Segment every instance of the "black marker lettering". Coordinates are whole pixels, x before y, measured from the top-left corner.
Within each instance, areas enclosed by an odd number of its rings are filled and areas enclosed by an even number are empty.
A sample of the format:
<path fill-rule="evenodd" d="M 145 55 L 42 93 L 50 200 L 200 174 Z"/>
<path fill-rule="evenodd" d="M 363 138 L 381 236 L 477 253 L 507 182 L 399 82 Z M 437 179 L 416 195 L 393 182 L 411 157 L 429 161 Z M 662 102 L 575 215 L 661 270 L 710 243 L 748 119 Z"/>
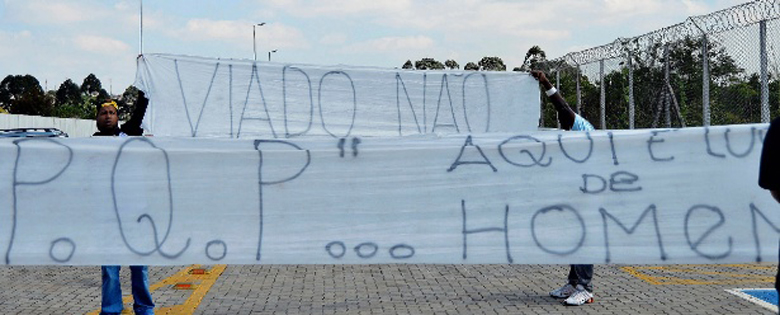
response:
<path fill-rule="evenodd" d="M 611 263 L 611 256 L 609 244 L 609 237 L 607 219 L 608 218 L 615 222 L 622 230 L 628 234 L 633 234 L 641 222 L 650 214 L 651 214 L 655 231 L 658 244 L 660 251 L 660 256 L 661 260 L 667 260 L 667 255 L 665 252 L 660 231 L 657 215 L 656 205 L 650 205 L 642 214 L 632 227 L 628 228 L 617 218 L 608 212 L 605 208 L 600 208 L 599 211 L 602 217 L 602 221 L 604 229 L 604 235 L 606 254 L 606 263 Z"/>
<path fill-rule="evenodd" d="M 537 211 L 533 216 L 531 222 L 531 230 L 534 241 L 537 246 L 545 252 L 561 256 L 572 254 L 581 248 L 585 240 L 586 234 L 586 226 L 584 220 L 577 210 L 568 205 L 560 204 L 543 208 Z M 563 212 L 568 211 L 574 214 L 581 228 L 580 237 L 577 244 L 572 248 L 568 250 L 554 250 L 548 248 L 541 243 L 536 234 L 536 221 L 539 215 L 544 215 L 552 211 L 558 211 Z"/>
<path fill-rule="evenodd" d="M 399 73 L 396 73 L 395 77 L 396 79 L 396 102 L 398 122 L 398 135 L 402 137 L 402 126 L 401 109 L 400 90 L 402 86 L 402 88 L 413 117 L 418 133 L 422 133 L 419 122 L 418 123 L 417 115 L 415 111 L 407 89 L 405 84 Z"/>
<path fill-rule="evenodd" d="M 654 153 L 653 149 L 653 145 L 657 143 L 661 143 L 665 142 L 665 139 L 655 139 L 658 135 L 660 133 L 665 132 L 669 132 L 669 130 L 664 130 L 662 131 L 654 131 L 653 130 L 652 135 L 649 140 L 648 138 L 647 144 L 648 142 L 648 151 L 652 160 L 654 161 L 661 162 L 666 162 L 674 160 L 674 156 L 669 157 L 665 158 L 657 158 Z"/>
<path fill-rule="evenodd" d="M 633 192 L 642 190 L 642 186 L 632 186 L 639 180 L 638 176 L 632 173 L 624 171 L 619 171 L 612 174 L 610 180 L 610 190 L 617 192 Z"/>
<path fill-rule="evenodd" d="M 173 215 L 174 211 L 173 200 L 171 185 L 170 162 L 166 150 L 157 147 L 151 140 L 141 137 L 136 138 L 135 137 L 127 140 L 120 146 L 112 168 L 111 179 L 111 189 L 113 205 L 123 242 L 130 251 L 138 255 L 147 256 L 157 252 L 165 258 L 174 259 L 178 257 L 186 251 L 190 244 L 191 239 L 188 238 L 184 247 L 177 253 L 173 254 L 169 254 L 163 251 L 162 247 L 169 236 L 174 219 Z M 167 228 L 162 240 L 159 240 L 159 234 L 154 219 L 148 214 L 144 213 L 137 218 L 136 222 L 140 223 L 145 219 L 150 223 L 153 232 L 152 235 L 155 246 L 153 250 L 145 251 L 138 250 L 130 244 L 125 234 L 123 225 L 117 200 L 117 191 L 116 186 L 117 168 L 126 146 L 135 141 L 142 142 L 152 148 L 161 152 L 164 158 L 165 162 L 167 180 L 168 208 L 169 215 Z"/>
<path fill-rule="evenodd" d="M 463 222 L 462 228 L 463 242 L 463 260 L 467 260 L 467 251 L 468 247 L 467 236 L 471 234 L 484 233 L 495 232 L 499 232 L 504 234 L 504 240 L 505 248 L 507 256 L 507 260 L 509 263 L 513 263 L 513 259 L 510 252 L 510 249 L 508 233 L 508 216 L 509 208 L 507 204 L 504 213 L 504 227 L 491 227 L 475 229 L 467 229 L 467 217 L 466 213 L 465 200 L 461 200 L 461 206 Z"/>
<path fill-rule="evenodd" d="M 437 127 L 454 127 L 457 133 L 461 133 L 460 132 L 455 116 L 455 111 L 453 105 L 452 99 L 449 88 L 448 79 L 448 75 L 444 74 L 442 77 L 440 92 L 437 105 L 436 112 L 434 119 L 433 126 L 431 131 L 434 133 Z M 439 124 L 438 121 L 441 105 L 445 90 L 446 90 L 446 94 L 452 119 L 452 124 Z"/>
<path fill-rule="evenodd" d="M 69 146 L 62 144 L 55 140 L 39 138 L 31 138 L 27 139 L 14 140 L 13 142 L 17 149 L 17 153 L 13 171 L 12 196 L 12 216 L 11 231 L 8 245 L 5 257 L 5 263 L 10 265 L 10 256 L 14 242 L 17 226 L 18 204 L 17 188 L 20 186 L 32 186 L 43 185 L 51 182 L 60 177 L 70 165 L 73 159 L 73 151 Z M 55 172 L 55 174 L 48 178 L 40 180 L 30 180 L 26 181 L 20 180 L 19 171 L 22 149 L 21 144 L 30 141 L 43 141 L 51 143 L 64 148 L 67 149 L 68 159 L 61 169 Z"/>
<path fill-rule="evenodd" d="M 212 240 L 206 244 L 206 256 L 213 261 L 218 261 L 223 259 L 227 254 L 227 245 L 224 241 L 218 240 Z M 214 247 L 219 245 L 222 249 L 220 254 L 216 256 L 211 253 L 213 247 Z"/>
<path fill-rule="evenodd" d="M 589 194 L 597 194 L 605 191 L 607 187 L 607 180 L 602 177 L 598 175 L 592 174 L 582 174 L 583 182 L 583 186 L 579 188 L 581 192 Z M 600 187 L 594 189 L 592 185 L 588 184 L 592 182 L 590 179 L 597 179 L 600 183 Z"/>
<path fill-rule="evenodd" d="M 750 138 L 750 145 L 744 153 L 736 153 L 732 150 L 731 143 L 729 136 L 730 131 L 731 132 L 730 128 L 726 128 L 724 135 L 726 142 L 726 146 L 729 153 L 733 156 L 739 158 L 743 158 L 749 155 L 753 150 L 755 142 L 755 131 L 756 131 L 755 127 L 751 127 Z"/>
<path fill-rule="evenodd" d="M 282 71 L 282 78 L 283 84 L 282 88 L 283 92 L 283 108 L 284 116 L 285 134 L 286 138 L 289 138 L 306 134 L 310 131 L 312 125 L 314 108 L 313 97 L 313 92 L 311 80 L 308 74 L 301 69 L 293 66 L 285 65 Z M 308 124 L 305 130 L 295 133 L 291 133 L 288 126 L 288 108 L 287 85 L 287 73 L 288 71 L 301 73 L 305 77 L 308 88 L 309 100 L 309 117 Z"/>
<path fill-rule="evenodd" d="M 489 87 L 487 76 L 483 73 L 477 73 L 473 72 L 468 74 L 464 77 L 462 86 L 463 108 L 465 121 L 467 126 L 468 132 L 472 132 L 471 127 L 469 123 L 467 109 L 467 104 L 469 104 L 466 100 L 466 84 L 469 78 L 474 75 L 479 75 L 482 79 L 484 83 L 485 94 L 486 100 L 485 98 L 486 104 L 485 103 L 486 123 L 484 132 L 490 132 L 491 110 L 491 105 Z"/>
<path fill-rule="evenodd" d="M 698 254 L 703 257 L 713 260 L 721 259 L 727 257 L 732 252 L 733 240 L 731 236 L 728 237 L 728 250 L 720 254 L 708 254 L 701 251 L 699 247 L 704 240 L 714 231 L 725 223 L 725 218 L 721 210 L 717 207 L 706 205 L 695 205 L 689 209 L 686 215 L 684 228 L 686 239 L 691 249 Z M 694 211 L 699 209 L 715 213 L 718 217 L 719 221 L 708 229 L 695 241 L 691 241 L 690 230 L 690 220 Z"/>
<path fill-rule="evenodd" d="M 324 74 L 320 80 L 319 84 L 318 93 L 318 101 L 319 107 L 320 117 L 322 124 L 323 129 L 330 135 L 335 138 L 339 137 L 329 130 L 327 126 L 323 111 L 323 103 L 322 99 L 323 91 L 323 83 L 326 77 L 333 75 L 341 75 L 347 78 L 350 84 L 352 94 L 352 98 L 353 104 L 351 121 L 348 129 L 346 133 L 341 137 L 348 137 L 353 129 L 357 112 L 357 103 L 356 92 L 353 80 L 351 78 L 347 73 L 340 71 L 331 71 Z"/>
<path fill-rule="evenodd" d="M 561 150 L 567 158 L 576 163 L 581 163 L 579 164 L 586 162 L 591 156 L 593 151 L 594 143 L 593 139 L 591 137 L 589 132 L 586 132 L 586 136 L 589 141 L 589 149 L 588 153 L 585 158 L 584 158 L 580 160 L 575 158 L 568 154 L 562 142 L 562 136 L 560 133 L 558 136 L 558 143 Z"/>
<path fill-rule="evenodd" d="M 516 166 L 523 167 L 531 167 L 535 166 L 548 167 L 552 162 L 552 158 L 548 157 L 547 163 L 542 162 L 546 154 L 546 143 L 541 141 L 536 138 L 529 136 L 515 136 L 504 141 L 498 146 L 499 152 L 503 159 L 508 163 Z M 504 146 L 510 143 L 520 139 L 527 140 L 531 140 L 541 144 L 542 151 L 538 159 L 527 149 L 523 149 L 519 151 L 520 155 L 525 154 L 531 159 L 532 163 L 528 164 L 524 164 L 510 160 L 505 153 Z"/>
<path fill-rule="evenodd" d="M 707 149 L 707 153 L 712 156 L 720 158 L 725 158 L 725 154 L 717 153 L 712 150 L 711 142 L 709 137 L 710 129 L 709 127 L 705 127 L 705 141 Z"/>
<path fill-rule="evenodd" d="M 454 163 L 451 165 L 447 172 L 451 172 L 455 170 L 458 166 L 466 164 L 480 164 L 487 165 L 494 171 L 492 172 L 497 172 L 497 170 L 492 164 L 489 159 L 485 156 L 483 152 L 479 146 L 472 143 L 472 138 L 470 134 L 466 140 L 463 146 L 461 147 L 460 152 Z M 478 152 L 482 157 L 483 161 L 461 161 L 464 151 L 467 146 L 471 146 L 476 148 Z"/>
<path fill-rule="evenodd" d="M 761 262 L 762 260 L 761 250 L 758 229 L 757 221 L 757 216 L 760 216 L 765 222 L 769 224 L 772 229 L 777 233 L 780 233 L 780 226 L 776 225 L 770 221 L 768 217 L 759 209 L 752 203 L 750 205 L 753 235 L 756 248 L 756 262 Z M 773 216 L 777 218 L 777 215 Z"/>
<path fill-rule="evenodd" d="M 277 138 L 271 119 L 267 104 L 266 103 L 263 91 L 261 82 L 259 77 L 259 73 L 256 64 L 253 64 L 251 77 L 248 85 L 246 97 L 243 108 L 236 137 L 239 138 L 241 133 L 242 128 L 244 120 L 250 120 L 267 121 L 272 134 L 273 138 Z M 256 82 L 263 108 L 266 117 L 247 117 L 246 112 L 249 102 L 249 97 L 251 93 L 252 85 Z"/>
<path fill-rule="evenodd" d="M 254 140 L 254 148 L 258 151 L 259 157 L 258 169 L 259 207 L 259 223 L 258 244 L 256 256 L 257 261 L 261 261 L 261 253 L 263 237 L 263 226 L 264 222 L 263 213 L 263 186 L 278 184 L 294 180 L 304 172 L 311 162 L 311 154 L 309 150 L 305 150 L 297 145 L 290 142 L 277 140 Z M 264 180 L 263 175 L 263 167 L 264 163 L 263 152 L 260 148 L 260 144 L 279 144 L 289 146 L 301 151 L 305 151 L 306 155 L 306 162 L 297 173 L 289 177 L 273 181 Z"/>

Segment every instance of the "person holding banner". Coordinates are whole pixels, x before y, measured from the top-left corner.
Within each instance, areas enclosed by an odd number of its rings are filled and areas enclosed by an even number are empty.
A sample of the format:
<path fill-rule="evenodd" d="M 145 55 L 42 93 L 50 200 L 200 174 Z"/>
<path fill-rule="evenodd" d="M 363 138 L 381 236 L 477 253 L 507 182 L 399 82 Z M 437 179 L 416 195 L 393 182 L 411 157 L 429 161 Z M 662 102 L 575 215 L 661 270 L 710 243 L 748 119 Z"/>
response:
<path fill-rule="evenodd" d="M 770 125 L 765 138 L 760 163 L 759 186 L 770 191 L 771 195 L 780 203 L 780 168 L 778 164 L 780 161 L 780 118 L 776 118 Z M 780 294 L 780 267 L 776 276 L 775 288 Z"/>
<path fill-rule="evenodd" d="M 578 306 L 595 301 L 593 297 L 591 280 L 593 275 L 593 265 L 576 265 L 572 264 L 568 276 L 568 283 L 560 288 L 549 292 L 550 296 L 557 298 L 565 299 L 563 304 Z M 562 128 L 566 130 L 577 131 L 591 131 L 595 129 L 589 122 L 578 114 L 574 112 L 554 86 L 550 83 L 543 71 L 531 71 L 531 75 L 540 82 L 540 85 L 544 88 L 546 96 L 550 99 L 558 113 L 558 119 Z"/>
<path fill-rule="evenodd" d="M 112 99 L 98 105 L 96 121 L 98 131 L 92 136 L 117 136 L 121 137 L 132 136 L 140 136 L 144 133 L 141 124 L 149 101 L 140 90 L 135 109 L 130 120 L 118 127 L 118 104 Z M 124 307 L 119 276 L 121 266 L 101 266 L 102 280 L 102 288 L 101 315 L 116 314 L 122 313 Z M 130 266 L 131 274 L 132 292 L 134 303 L 133 308 L 135 314 L 154 315 L 154 304 L 149 290 L 147 266 Z"/>

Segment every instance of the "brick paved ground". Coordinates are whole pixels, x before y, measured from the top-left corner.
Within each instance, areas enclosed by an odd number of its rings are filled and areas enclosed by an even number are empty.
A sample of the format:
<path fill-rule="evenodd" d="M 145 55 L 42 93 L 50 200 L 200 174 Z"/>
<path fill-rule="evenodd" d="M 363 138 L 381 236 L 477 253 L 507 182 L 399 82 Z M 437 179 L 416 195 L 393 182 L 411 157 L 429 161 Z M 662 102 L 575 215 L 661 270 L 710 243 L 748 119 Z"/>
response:
<path fill-rule="evenodd" d="M 343 265 L 248 266 L 232 265 L 227 267 L 197 307 L 195 314 L 573 314 L 773 314 L 766 309 L 723 291 L 732 288 L 770 288 L 775 268 L 769 265 L 637 266 L 630 270 L 617 266 L 595 266 L 595 303 L 579 307 L 567 307 L 547 295 L 548 291 L 562 284 L 568 267 L 545 265 Z M 100 267 L 41 267 L 0 267 L 0 314 L 82 314 L 97 310 L 100 303 Z M 192 291 L 176 290 L 167 286 L 153 292 L 158 308 L 184 304 Z M 150 283 L 154 284 L 177 273 L 188 266 L 150 267 Z M 129 268 L 122 268 L 122 279 L 129 279 Z M 122 291 L 129 294 L 129 284 Z"/>

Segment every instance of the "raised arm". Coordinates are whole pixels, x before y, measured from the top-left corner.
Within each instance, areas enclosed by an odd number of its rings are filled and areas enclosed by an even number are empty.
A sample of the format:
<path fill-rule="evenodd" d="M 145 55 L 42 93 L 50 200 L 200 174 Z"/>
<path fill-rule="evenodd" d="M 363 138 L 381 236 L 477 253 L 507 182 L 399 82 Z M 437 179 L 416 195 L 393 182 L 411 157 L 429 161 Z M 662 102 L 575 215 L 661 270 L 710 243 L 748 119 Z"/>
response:
<path fill-rule="evenodd" d="M 558 113 L 558 119 L 563 129 L 568 130 L 572 129 L 575 119 L 575 113 L 563 98 L 559 91 L 556 90 L 546 77 L 543 71 L 531 71 L 531 75 L 538 80 L 541 86 L 543 87 Z"/>
<path fill-rule="evenodd" d="M 135 107 L 130 119 L 121 126 L 121 130 L 126 134 L 132 136 L 139 136 L 143 135 L 143 130 L 141 126 L 149 101 L 145 96 L 145 94 L 143 91 L 139 91 L 138 98 L 136 102 Z"/>

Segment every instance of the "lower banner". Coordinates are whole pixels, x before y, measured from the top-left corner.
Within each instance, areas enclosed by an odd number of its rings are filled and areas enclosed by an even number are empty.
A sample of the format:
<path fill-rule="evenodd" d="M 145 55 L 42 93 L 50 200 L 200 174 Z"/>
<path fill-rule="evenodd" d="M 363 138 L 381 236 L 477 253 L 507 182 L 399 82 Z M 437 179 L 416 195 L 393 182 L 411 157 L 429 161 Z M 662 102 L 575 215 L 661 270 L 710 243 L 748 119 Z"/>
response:
<path fill-rule="evenodd" d="M 768 124 L 663 130 L 575 132 L 542 131 L 524 134 L 481 134 L 440 136 L 346 138 L 314 137 L 290 139 L 231 140 L 158 138 L 6 139 L 0 145 L 0 233 L 0 251 L 7 265 L 67 264 L 72 265 L 127 264 L 165 265 L 227 263 L 232 264 L 373 264 L 396 263 L 478 264 L 488 263 L 541 264 L 597 263 L 662 264 L 776 261 L 780 220 L 780 205 L 756 184 L 762 143 Z"/>

